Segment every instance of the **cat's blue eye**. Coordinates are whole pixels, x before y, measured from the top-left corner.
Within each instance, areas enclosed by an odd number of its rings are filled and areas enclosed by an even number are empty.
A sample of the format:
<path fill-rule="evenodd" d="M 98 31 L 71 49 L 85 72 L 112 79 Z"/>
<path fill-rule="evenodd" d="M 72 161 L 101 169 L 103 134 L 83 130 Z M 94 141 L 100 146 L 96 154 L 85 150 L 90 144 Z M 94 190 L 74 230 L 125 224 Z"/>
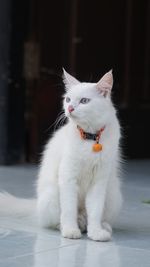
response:
<path fill-rule="evenodd" d="M 66 101 L 68 104 L 71 100 L 69 97 L 66 97 Z"/>
<path fill-rule="evenodd" d="M 91 100 L 88 98 L 83 98 L 79 101 L 81 102 L 79 103 L 86 104 Z"/>

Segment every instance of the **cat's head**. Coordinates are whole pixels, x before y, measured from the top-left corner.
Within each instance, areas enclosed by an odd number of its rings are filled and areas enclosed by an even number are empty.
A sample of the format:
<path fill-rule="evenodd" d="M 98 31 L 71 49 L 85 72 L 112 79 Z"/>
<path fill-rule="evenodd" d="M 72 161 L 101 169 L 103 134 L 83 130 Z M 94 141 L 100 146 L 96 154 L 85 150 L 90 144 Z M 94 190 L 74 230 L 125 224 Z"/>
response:
<path fill-rule="evenodd" d="M 65 115 L 71 120 L 78 125 L 84 129 L 87 129 L 93 131 L 97 130 L 107 124 L 111 120 L 111 116 L 115 111 L 111 102 L 111 91 L 113 84 L 113 78 L 112 71 L 107 72 L 97 83 L 92 83 L 80 82 L 75 78 L 69 74 L 64 70 L 63 76 L 66 92 L 64 96 L 64 100 L 63 104 L 64 104 Z"/>

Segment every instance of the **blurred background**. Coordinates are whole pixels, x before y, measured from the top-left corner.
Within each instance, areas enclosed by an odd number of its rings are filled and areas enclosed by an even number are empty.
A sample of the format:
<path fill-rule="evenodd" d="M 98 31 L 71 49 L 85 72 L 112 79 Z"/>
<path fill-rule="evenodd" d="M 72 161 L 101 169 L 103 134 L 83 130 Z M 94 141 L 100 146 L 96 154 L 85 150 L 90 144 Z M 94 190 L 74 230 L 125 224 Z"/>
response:
<path fill-rule="evenodd" d="M 114 1 L 108 0 L 103 1 L 97 0 L 63 0 L 59 1 L 39 0 L 0 0 L 0 164 L 12 164 L 26 162 L 35 162 L 39 161 L 41 151 L 53 129 L 50 125 L 55 121 L 61 109 L 61 96 L 63 92 L 62 73 L 62 67 L 82 81 L 98 81 L 103 74 L 113 68 L 114 78 L 113 99 L 118 111 L 118 115 L 122 126 L 123 138 L 122 145 L 125 157 L 132 158 L 150 158 L 150 37 L 150 0 L 118 0 Z"/>

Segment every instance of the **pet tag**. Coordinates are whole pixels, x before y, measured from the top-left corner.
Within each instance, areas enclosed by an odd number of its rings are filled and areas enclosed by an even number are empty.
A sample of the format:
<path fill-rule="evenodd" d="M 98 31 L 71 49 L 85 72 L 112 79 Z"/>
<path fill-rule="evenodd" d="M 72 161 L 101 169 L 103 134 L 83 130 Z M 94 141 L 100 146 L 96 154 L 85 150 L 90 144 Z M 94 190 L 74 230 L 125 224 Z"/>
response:
<path fill-rule="evenodd" d="M 93 145 L 93 150 L 94 152 L 98 152 L 102 150 L 102 145 L 98 143 L 97 143 Z"/>

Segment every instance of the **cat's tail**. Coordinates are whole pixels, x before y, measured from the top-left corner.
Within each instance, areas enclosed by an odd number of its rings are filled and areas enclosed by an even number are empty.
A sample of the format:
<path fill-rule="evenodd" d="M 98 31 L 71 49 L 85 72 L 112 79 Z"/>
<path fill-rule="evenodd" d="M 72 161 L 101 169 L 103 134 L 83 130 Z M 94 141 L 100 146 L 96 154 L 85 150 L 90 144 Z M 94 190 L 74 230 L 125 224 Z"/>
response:
<path fill-rule="evenodd" d="M 6 192 L 0 192 L 0 216 L 10 216 L 19 218 L 24 217 L 30 217 L 34 215 L 36 208 L 36 199 L 28 199 L 18 198 Z"/>

